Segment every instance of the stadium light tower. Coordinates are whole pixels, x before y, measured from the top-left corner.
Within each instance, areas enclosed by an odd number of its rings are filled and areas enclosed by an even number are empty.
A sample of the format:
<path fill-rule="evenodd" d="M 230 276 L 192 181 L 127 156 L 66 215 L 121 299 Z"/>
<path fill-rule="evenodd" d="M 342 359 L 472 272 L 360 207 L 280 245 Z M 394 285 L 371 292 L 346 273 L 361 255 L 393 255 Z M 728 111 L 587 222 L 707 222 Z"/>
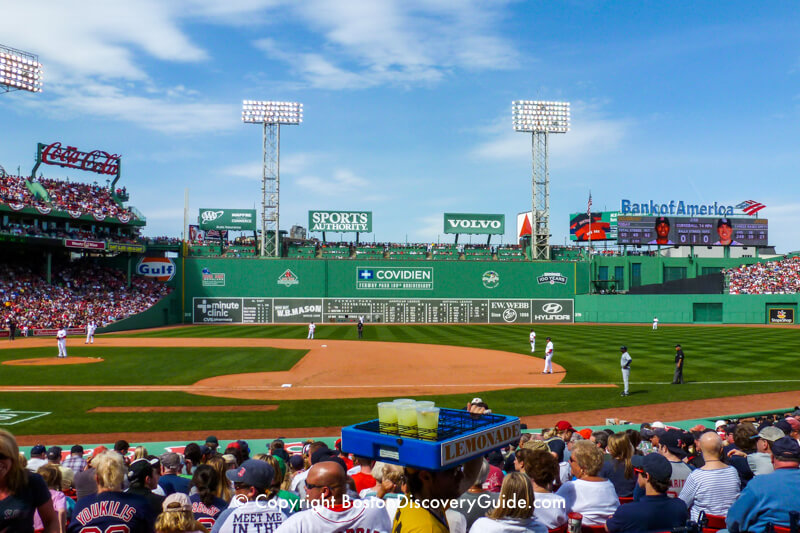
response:
<path fill-rule="evenodd" d="M 280 125 L 299 125 L 303 118 L 303 104 L 294 102 L 243 100 L 242 119 L 244 123 L 263 124 L 262 207 L 262 231 L 260 247 L 262 256 L 280 257 L 279 204 L 280 180 L 279 168 L 280 162 Z M 267 234 L 270 230 L 274 231 L 272 237 L 267 241 Z"/>
<path fill-rule="evenodd" d="M 532 134 L 532 201 L 531 224 L 531 241 L 532 259 L 549 259 L 550 253 L 549 239 L 550 235 L 549 224 L 549 184 L 548 147 L 549 133 L 568 133 L 570 124 L 570 104 L 565 102 L 519 100 L 512 102 L 512 118 L 515 131 Z"/>
<path fill-rule="evenodd" d="M 42 92 L 42 66 L 36 55 L 30 53 L 0 45 L 0 93 L 18 90 L 24 90 L 32 92 Z"/>

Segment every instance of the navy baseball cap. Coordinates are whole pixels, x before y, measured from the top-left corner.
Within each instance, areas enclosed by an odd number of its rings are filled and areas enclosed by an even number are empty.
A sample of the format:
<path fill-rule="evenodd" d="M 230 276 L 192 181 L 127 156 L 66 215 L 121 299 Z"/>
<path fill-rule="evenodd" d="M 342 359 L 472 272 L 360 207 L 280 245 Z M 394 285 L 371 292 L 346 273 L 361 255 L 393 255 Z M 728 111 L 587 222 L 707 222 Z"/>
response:
<path fill-rule="evenodd" d="M 775 427 L 776 427 L 782 431 L 783 431 L 785 435 L 789 435 L 792 431 L 792 427 L 786 419 L 782 419 L 775 423 Z M 33 450 L 32 453 L 34 453 Z"/>
<path fill-rule="evenodd" d="M 773 442 L 771 448 L 773 456 L 776 460 L 785 461 L 793 461 L 800 462 L 800 446 L 795 439 L 785 436 Z"/>
<path fill-rule="evenodd" d="M 721 218 L 718 220 L 717 227 L 718 228 L 723 225 L 728 225 L 726 226 L 732 227 L 731 221 L 727 218 Z"/>
<path fill-rule="evenodd" d="M 61 459 L 62 453 L 62 448 L 58 446 L 53 446 L 47 450 L 47 459 L 50 460 L 54 460 Z"/>
<path fill-rule="evenodd" d="M 620 347 L 620 350 L 624 352 L 625 351 L 627 351 L 627 347 L 623 345 L 623 346 Z"/>
<path fill-rule="evenodd" d="M 237 468 L 228 470 L 226 473 L 227 478 L 234 483 L 241 483 L 255 487 L 262 490 L 267 488 L 271 485 L 275 475 L 275 471 L 271 465 L 264 461 L 251 459 L 247 459 Z"/>
<path fill-rule="evenodd" d="M 289 463 L 293 469 L 298 470 L 302 468 L 304 463 L 303 458 L 301 455 L 292 455 L 289 459 Z"/>
<path fill-rule="evenodd" d="M 667 447 L 670 452 L 677 456 L 682 457 L 686 456 L 685 452 L 681 447 L 681 442 L 682 432 L 677 430 L 669 430 L 659 437 L 659 443 Z"/>
<path fill-rule="evenodd" d="M 74 445 L 70 450 L 72 454 L 78 454 L 83 455 L 84 451 L 84 448 L 80 445 Z"/>
<path fill-rule="evenodd" d="M 38 444 L 34 446 L 33 446 L 31 450 L 31 455 L 39 455 L 45 453 L 46 453 L 46 449 L 44 445 Z"/>
<path fill-rule="evenodd" d="M 134 461 L 130 464 L 127 476 L 129 481 L 134 482 L 144 482 L 147 476 L 152 476 L 153 469 L 159 465 L 159 461 L 156 457 L 151 459 L 145 458 L 141 458 Z"/>
<path fill-rule="evenodd" d="M 668 218 L 663 216 L 657 218 L 655 224 L 656 226 L 662 223 L 666 223 L 668 225 L 670 224 Z"/>
<path fill-rule="evenodd" d="M 669 461 L 663 455 L 656 453 L 651 453 L 643 456 L 634 455 L 631 460 L 633 466 L 644 471 L 655 480 L 664 481 L 669 481 L 672 474 L 672 467 Z"/>

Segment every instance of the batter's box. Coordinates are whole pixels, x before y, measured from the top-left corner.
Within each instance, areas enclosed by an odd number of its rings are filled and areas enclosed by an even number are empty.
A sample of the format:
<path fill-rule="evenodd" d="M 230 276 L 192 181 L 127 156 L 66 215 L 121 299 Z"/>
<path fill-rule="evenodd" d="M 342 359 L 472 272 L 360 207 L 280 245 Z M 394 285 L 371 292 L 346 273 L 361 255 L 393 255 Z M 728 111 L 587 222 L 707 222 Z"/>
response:
<path fill-rule="evenodd" d="M 51 414 L 51 412 L 20 411 L 5 408 L 0 408 L 0 426 L 11 425 L 29 421 L 37 418 Z"/>

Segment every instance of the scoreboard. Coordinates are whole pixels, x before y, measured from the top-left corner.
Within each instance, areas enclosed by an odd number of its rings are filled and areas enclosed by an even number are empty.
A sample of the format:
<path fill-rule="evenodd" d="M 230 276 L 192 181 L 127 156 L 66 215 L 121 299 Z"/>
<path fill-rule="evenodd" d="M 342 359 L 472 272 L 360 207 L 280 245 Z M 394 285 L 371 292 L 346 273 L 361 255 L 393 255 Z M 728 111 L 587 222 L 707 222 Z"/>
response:
<path fill-rule="evenodd" d="M 221 323 L 236 324 L 303 323 L 314 322 L 343 322 L 354 321 L 361 315 L 370 323 L 449 323 L 519 323 L 552 322 L 568 323 L 574 321 L 574 301 L 570 299 L 426 299 L 354 298 L 225 298 L 195 297 L 193 301 L 193 324 Z"/>
<path fill-rule="evenodd" d="M 640 245 L 645 244 L 657 244 L 656 221 L 665 217 L 670 227 L 667 242 L 660 243 L 666 245 L 697 245 L 718 246 L 723 245 L 718 227 L 722 225 L 720 221 L 729 221 L 732 231 L 730 246 L 768 246 L 768 219 L 740 218 L 731 218 L 725 219 L 705 217 L 666 217 L 643 216 L 626 216 L 620 215 L 617 219 L 618 232 L 617 237 L 618 244 Z"/>

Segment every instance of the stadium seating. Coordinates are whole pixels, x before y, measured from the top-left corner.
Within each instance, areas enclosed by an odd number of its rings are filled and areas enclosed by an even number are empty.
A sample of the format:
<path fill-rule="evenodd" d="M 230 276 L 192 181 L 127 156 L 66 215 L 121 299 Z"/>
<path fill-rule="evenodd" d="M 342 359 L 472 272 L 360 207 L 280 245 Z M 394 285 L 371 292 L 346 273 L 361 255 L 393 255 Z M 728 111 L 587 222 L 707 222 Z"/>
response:
<path fill-rule="evenodd" d="M 730 294 L 792 294 L 800 292 L 800 257 L 794 256 L 775 261 L 745 265 L 724 271 L 726 278 L 726 285 Z"/>
<path fill-rule="evenodd" d="M 321 257 L 328 259 L 349 259 L 351 254 L 349 246 L 322 246 L 321 251 Z"/>
<path fill-rule="evenodd" d="M 528 260 L 524 250 L 519 247 L 509 247 L 507 248 L 499 248 L 497 251 L 497 259 L 501 261 L 521 261 Z"/>
<path fill-rule="evenodd" d="M 408 246 L 403 246 L 393 247 L 389 249 L 388 256 L 390 259 L 401 260 L 405 260 L 409 259 L 414 260 L 426 259 L 427 253 L 424 247 L 410 245 Z"/>
<path fill-rule="evenodd" d="M 384 259 L 384 252 L 382 247 L 357 247 L 356 250 L 356 259 Z"/>
<path fill-rule="evenodd" d="M 494 259 L 490 249 L 481 247 L 482 248 L 468 248 L 464 250 L 464 258 L 467 260 L 477 260 L 488 261 Z"/>

